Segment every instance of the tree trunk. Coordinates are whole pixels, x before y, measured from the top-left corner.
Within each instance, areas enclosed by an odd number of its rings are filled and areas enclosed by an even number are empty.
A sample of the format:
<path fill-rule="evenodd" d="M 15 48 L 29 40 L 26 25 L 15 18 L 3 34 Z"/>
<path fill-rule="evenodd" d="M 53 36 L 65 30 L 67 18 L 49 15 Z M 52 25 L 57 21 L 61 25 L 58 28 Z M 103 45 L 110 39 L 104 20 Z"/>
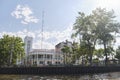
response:
<path fill-rule="evenodd" d="M 88 40 L 87 40 L 88 42 L 88 46 L 90 54 L 89 57 L 90 57 L 89 61 L 91 67 L 92 65 L 92 48 L 91 50 L 92 46 L 90 45 L 90 41 Z"/>
<path fill-rule="evenodd" d="M 106 44 L 104 42 L 104 48 L 105 60 L 105 66 L 109 65 L 108 64 L 108 61 L 106 48 Z"/>
<path fill-rule="evenodd" d="M 65 54 L 63 54 L 64 59 L 63 60 L 64 66 L 65 64 Z"/>
<path fill-rule="evenodd" d="M 83 61 L 84 57 L 83 55 L 82 58 L 82 65 L 84 65 L 84 61 L 83 63 L 84 59 Z"/>
<path fill-rule="evenodd" d="M 90 66 L 92 66 L 92 53 L 90 53 Z"/>

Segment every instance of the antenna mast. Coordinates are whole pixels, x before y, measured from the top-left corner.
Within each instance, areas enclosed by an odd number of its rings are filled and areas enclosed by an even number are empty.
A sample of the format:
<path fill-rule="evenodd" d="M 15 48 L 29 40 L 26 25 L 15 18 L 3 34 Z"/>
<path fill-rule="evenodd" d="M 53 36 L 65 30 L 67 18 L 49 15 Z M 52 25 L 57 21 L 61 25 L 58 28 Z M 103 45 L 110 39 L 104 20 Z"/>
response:
<path fill-rule="evenodd" d="M 43 30 L 44 24 L 44 11 L 42 11 L 42 23 L 41 36 L 41 48 L 42 50 L 43 42 L 43 34 L 44 28 Z"/>

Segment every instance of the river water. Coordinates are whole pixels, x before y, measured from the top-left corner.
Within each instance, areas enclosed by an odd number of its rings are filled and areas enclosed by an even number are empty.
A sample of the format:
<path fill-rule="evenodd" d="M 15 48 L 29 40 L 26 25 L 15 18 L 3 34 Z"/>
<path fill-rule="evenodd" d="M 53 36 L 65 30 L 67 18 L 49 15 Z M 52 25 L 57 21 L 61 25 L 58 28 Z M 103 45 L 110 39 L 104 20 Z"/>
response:
<path fill-rule="evenodd" d="M 0 80 L 120 80 L 120 72 L 113 72 L 111 73 L 96 74 L 84 75 L 68 75 L 70 76 L 66 75 L 55 75 L 57 76 L 53 75 L 55 76 L 45 75 L 47 76 L 43 75 L 45 76 L 41 75 L 0 75 Z"/>

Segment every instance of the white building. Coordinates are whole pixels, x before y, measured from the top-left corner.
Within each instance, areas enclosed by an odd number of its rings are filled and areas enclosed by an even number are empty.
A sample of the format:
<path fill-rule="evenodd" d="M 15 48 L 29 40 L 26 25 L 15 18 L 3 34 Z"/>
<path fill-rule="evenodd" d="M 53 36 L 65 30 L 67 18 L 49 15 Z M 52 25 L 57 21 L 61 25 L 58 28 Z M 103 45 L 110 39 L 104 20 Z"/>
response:
<path fill-rule="evenodd" d="M 50 65 L 58 65 L 63 63 L 63 61 L 62 56 L 57 54 L 57 52 L 56 54 L 54 49 L 49 50 L 47 49 L 34 49 L 34 50 L 30 52 L 29 57 L 29 65 L 34 66 L 34 65 L 37 66 Z"/>
<path fill-rule="evenodd" d="M 26 66 L 36 66 L 51 65 L 56 65 L 64 63 L 63 62 L 63 58 L 61 54 L 56 53 L 54 49 L 48 50 L 50 49 L 32 49 L 32 45 L 33 39 L 32 37 L 26 36 L 24 40 L 25 44 L 25 55 L 26 53 L 24 63 Z"/>
<path fill-rule="evenodd" d="M 60 50 L 66 46 L 68 46 L 71 50 L 72 46 L 72 42 L 66 40 L 65 42 L 61 42 L 56 45 L 55 48 L 56 53 L 64 53 Z"/>
<path fill-rule="evenodd" d="M 33 39 L 32 37 L 26 36 L 24 39 L 25 46 L 24 47 L 25 51 L 25 55 L 26 57 L 29 53 L 30 52 L 32 51 L 32 47 Z"/>

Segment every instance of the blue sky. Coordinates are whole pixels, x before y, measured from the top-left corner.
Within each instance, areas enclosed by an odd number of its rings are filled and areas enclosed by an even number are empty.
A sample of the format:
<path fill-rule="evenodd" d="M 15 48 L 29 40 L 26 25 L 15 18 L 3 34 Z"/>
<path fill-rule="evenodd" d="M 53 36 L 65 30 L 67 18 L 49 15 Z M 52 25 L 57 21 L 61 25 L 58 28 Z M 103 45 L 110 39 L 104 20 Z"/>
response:
<path fill-rule="evenodd" d="M 70 40 L 70 35 L 72 32 L 72 25 L 74 24 L 75 20 L 78 15 L 78 12 L 85 12 L 86 14 L 90 14 L 92 11 L 98 7 L 100 7 L 104 8 L 104 7 L 109 10 L 113 9 L 114 10 L 117 17 L 116 19 L 119 21 L 120 21 L 120 4 L 119 6 L 120 1 L 118 0 L 0 0 L 0 35 L 6 34 L 19 36 L 23 38 L 27 35 L 34 37 L 33 48 L 40 48 L 41 39 L 41 35 L 42 11 L 44 11 L 44 36 L 43 47 L 46 48 L 54 48 L 54 45 L 58 43 L 67 39 Z M 119 43 L 120 42 L 116 43 L 119 44 Z"/>

